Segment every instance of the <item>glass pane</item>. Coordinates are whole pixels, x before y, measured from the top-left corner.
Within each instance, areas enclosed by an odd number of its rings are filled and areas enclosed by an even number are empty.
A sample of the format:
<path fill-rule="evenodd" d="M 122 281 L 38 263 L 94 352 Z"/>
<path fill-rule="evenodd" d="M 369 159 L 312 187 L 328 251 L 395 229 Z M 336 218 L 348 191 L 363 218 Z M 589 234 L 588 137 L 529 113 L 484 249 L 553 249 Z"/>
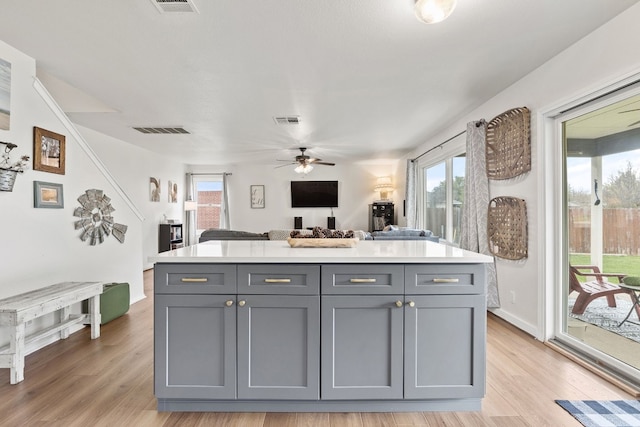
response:
<path fill-rule="evenodd" d="M 424 178 L 426 195 L 425 218 L 426 228 L 432 231 L 434 235 L 445 237 L 446 233 L 446 165 L 442 162 L 424 170 Z"/>
<path fill-rule="evenodd" d="M 640 130 L 633 128 L 640 123 L 640 95 L 595 110 L 565 122 L 565 126 L 566 218 L 569 266 L 590 266 L 577 269 L 591 275 L 577 274 L 575 268 L 566 272 L 569 282 L 565 284 L 566 302 L 559 308 L 566 322 L 562 331 L 585 345 L 602 353 L 602 361 L 614 359 L 636 369 L 640 368 L 640 326 L 636 312 L 631 311 L 632 297 L 619 288 L 621 276 L 640 276 L 640 235 L 637 231 L 640 223 Z M 602 271 L 605 275 L 593 275 Z"/>
<path fill-rule="evenodd" d="M 464 154 L 452 158 L 453 178 L 453 194 L 452 217 L 452 234 L 451 241 L 456 244 L 460 243 L 461 222 L 464 202 L 465 178 L 466 155 Z"/>
<path fill-rule="evenodd" d="M 223 194 L 223 187 L 221 181 L 197 181 L 195 199 L 197 203 L 196 222 L 197 234 L 209 228 L 220 228 L 221 224 L 221 217 Z"/>

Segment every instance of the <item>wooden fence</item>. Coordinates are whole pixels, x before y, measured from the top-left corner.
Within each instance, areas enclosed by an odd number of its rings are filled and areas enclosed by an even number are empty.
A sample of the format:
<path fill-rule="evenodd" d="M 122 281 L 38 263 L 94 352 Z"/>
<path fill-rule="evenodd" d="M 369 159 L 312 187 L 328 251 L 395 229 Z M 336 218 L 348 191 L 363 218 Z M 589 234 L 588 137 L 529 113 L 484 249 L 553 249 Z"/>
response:
<path fill-rule="evenodd" d="M 640 255 L 640 208 L 605 208 L 603 212 L 603 253 L 608 254 Z M 569 252 L 574 253 L 590 253 L 590 236 L 591 232 L 590 207 L 569 207 Z"/>

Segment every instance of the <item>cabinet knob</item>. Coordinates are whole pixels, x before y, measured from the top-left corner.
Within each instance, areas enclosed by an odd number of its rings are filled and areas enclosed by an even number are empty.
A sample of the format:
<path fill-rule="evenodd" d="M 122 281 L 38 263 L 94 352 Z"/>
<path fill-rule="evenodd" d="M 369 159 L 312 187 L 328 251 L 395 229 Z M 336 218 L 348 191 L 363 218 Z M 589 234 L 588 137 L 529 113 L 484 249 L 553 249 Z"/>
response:
<path fill-rule="evenodd" d="M 241 300 L 238 302 L 238 306 L 243 307 L 246 305 L 246 301 L 245 300 Z"/>
<path fill-rule="evenodd" d="M 234 302 L 231 300 L 227 300 L 225 303 L 225 304 L 227 307 L 231 307 L 232 306 Z"/>
<path fill-rule="evenodd" d="M 403 306 L 403 302 L 398 300 L 398 301 L 395 302 L 396 307 L 400 308 L 401 307 Z"/>
<path fill-rule="evenodd" d="M 407 304 L 408 306 L 413 308 L 414 306 L 415 308 L 415 303 L 414 301 L 411 301 L 407 302 Z"/>

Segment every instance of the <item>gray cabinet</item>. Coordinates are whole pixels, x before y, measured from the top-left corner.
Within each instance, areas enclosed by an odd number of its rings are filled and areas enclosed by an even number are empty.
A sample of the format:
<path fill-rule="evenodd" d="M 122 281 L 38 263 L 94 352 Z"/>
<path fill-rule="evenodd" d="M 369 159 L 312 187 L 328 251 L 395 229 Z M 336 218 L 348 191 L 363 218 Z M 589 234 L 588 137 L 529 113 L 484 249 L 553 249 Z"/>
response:
<path fill-rule="evenodd" d="M 485 366 L 486 314 L 484 266 L 471 264 L 369 264 L 365 263 L 279 264 L 168 263 L 155 265 L 155 389 L 159 410 L 186 411 L 320 411 L 477 410 L 485 391 Z"/>
<path fill-rule="evenodd" d="M 401 399 L 403 395 L 403 363 L 402 359 L 403 323 L 402 297 L 380 296 L 322 296 L 322 337 L 321 341 L 322 357 L 322 399 Z"/>
<path fill-rule="evenodd" d="M 233 301 L 234 295 L 156 295 L 154 303 L 155 339 L 154 347 L 155 393 L 158 398 L 224 399 L 236 398 L 236 315 L 234 306 L 229 306 L 229 301 Z"/>
<path fill-rule="evenodd" d="M 248 295 L 239 295 L 237 313 L 238 329 L 238 398 L 247 399 L 276 399 L 315 400 L 319 399 L 319 375 L 320 307 L 319 296 Z"/>
<path fill-rule="evenodd" d="M 458 295 L 454 296 L 432 295 L 406 296 L 404 328 L 405 339 L 404 364 L 404 397 L 408 399 L 442 398 L 461 398 L 482 397 L 485 393 L 485 351 L 486 307 L 484 295 Z"/>
<path fill-rule="evenodd" d="M 278 399 L 319 400 L 319 348 L 320 336 L 319 266 L 292 266 L 275 270 L 270 265 L 182 264 L 165 264 L 155 266 L 155 394 L 160 399 Z M 237 294 L 235 289 L 242 289 L 246 294 Z"/>

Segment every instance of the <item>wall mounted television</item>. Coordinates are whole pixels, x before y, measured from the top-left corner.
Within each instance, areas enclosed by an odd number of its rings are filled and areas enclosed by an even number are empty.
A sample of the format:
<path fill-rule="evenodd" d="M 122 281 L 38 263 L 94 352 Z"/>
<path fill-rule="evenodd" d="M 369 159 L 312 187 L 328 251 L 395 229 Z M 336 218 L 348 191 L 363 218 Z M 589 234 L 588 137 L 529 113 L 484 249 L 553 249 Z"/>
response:
<path fill-rule="evenodd" d="M 338 207 L 338 181 L 291 181 L 291 204 L 292 208 L 304 208 L 327 207 Z"/>

